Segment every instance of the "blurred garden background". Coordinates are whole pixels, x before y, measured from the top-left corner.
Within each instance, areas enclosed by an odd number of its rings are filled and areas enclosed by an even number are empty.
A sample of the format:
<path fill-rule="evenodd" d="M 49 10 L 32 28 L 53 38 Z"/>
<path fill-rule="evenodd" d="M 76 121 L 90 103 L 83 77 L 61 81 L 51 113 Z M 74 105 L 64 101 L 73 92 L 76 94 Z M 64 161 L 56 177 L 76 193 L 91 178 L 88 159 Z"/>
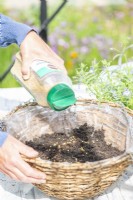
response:
<path fill-rule="evenodd" d="M 99 2 L 98 0 L 69 0 L 68 2 L 60 12 L 48 26 L 48 42 L 52 49 L 65 61 L 65 65 L 71 78 L 75 81 L 75 74 L 78 78 L 80 73 L 83 77 L 86 74 L 78 71 L 78 77 L 76 71 L 82 66 L 85 70 L 85 73 L 92 68 L 92 63 L 96 63 L 93 66 L 97 67 L 98 75 L 104 69 L 99 67 L 98 63 L 102 60 L 100 66 L 110 65 L 108 63 L 114 65 L 118 64 L 118 59 L 121 55 L 121 61 L 123 62 L 132 61 L 133 57 L 133 50 L 132 46 L 133 36 L 133 0 L 120 0 L 116 1 L 112 0 L 103 0 Z M 0 12 L 20 22 L 25 23 L 39 30 L 40 26 L 40 19 L 39 21 L 40 13 L 40 0 L 29 1 L 27 5 L 25 0 L 21 3 L 15 5 L 16 0 L 7 1 L 0 0 Z M 16 45 L 12 45 L 6 48 L 0 48 L 0 74 L 2 74 L 12 61 L 16 53 L 19 49 Z M 0 83 L 0 87 L 17 87 L 20 85 L 15 80 L 10 73 L 9 73 L 5 79 Z M 48 15 L 49 17 L 62 1 L 60 0 L 48 0 Z M 90 82 L 96 80 L 97 76 L 93 77 L 86 77 Z M 124 88 L 121 92 L 127 90 L 127 86 L 124 86 Z M 128 82 L 130 77 L 126 77 Z M 133 91 L 133 83 L 132 85 L 132 93 Z M 131 85 L 131 82 L 127 84 Z"/>

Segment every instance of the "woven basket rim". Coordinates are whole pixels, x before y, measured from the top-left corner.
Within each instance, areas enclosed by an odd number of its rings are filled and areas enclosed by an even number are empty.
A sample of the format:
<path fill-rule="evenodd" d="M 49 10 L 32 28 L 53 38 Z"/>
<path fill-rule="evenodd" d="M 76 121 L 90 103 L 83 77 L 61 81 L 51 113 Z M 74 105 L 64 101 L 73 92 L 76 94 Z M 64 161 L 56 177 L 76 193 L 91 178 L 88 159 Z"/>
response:
<path fill-rule="evenodd" d="M 55 162 L 48 160 L 41 159 L 40 157 L 34 158 L 35 159 L 30 159 L 26 157 L 22 156 L 23 160 L 27 161 L 27 162 L 35 164 L 39 166 L 41 165 L 44 166 L 51 166 L 57 168 L 55 167 L 59 168 L 63 167 L 70 168 L 77 168 L 77 169 L 81 167 L 83 168 L 94 169 L 92 170 L 99 168 L 100 164 L 102 167 L 106 167 L 116 164 L 121 163 L 123 161 L 127 160 L 127 159 L 131 161 L 132 163 L 131 155 L 126 153 L 124 153 L 119 156 L 114 157 L 98 161 L 90 162 L 86 162 L 82 163 L 78 162 L 77 163 L 61 162 Z"/>
<path fill-rule="evenodd" d="M 97 104 L 101 105 L 100 104 L 104 105 L 102 104 L 108 104 L 108 105 L 113 107 L 122 108 L 126 110 L 128 114 L 131 114 L 129 115 L 133 116 L 133 110 L 132 110 L 125 106 L 121 104 L 115 102 L 107 101 L 100 101 L 95 99 L 79 98 L 75 104 L 75 105 L 79 105 L 88 106 L 82 103 L 88 103 Z M 5 117 L 0 118 L 1 120 L 8 116 L 9 116 L 22 108 L 26 107 L 27 106 L 40 106 L 37 102 L 33 101 L 26 101 L 28 102 L 21 103 L 21 104 L 17 106 L 4 116 Z M 44 106 L 44 108 L 49 108 L 46 106 Z"/>
<path fill-rule="evenodd" d="M 113 107 L 122 108 L 124 108 L 132 117 L 133 115 L 133 110 L 132 110 L 129 108 L 119 103 L 108 101 L 100 101 L 93 99 L 78 99 L 77 103 L 78 102 L 81 103 L 85 102 L 86 103 L 101 104 L 107 104 Z"/>

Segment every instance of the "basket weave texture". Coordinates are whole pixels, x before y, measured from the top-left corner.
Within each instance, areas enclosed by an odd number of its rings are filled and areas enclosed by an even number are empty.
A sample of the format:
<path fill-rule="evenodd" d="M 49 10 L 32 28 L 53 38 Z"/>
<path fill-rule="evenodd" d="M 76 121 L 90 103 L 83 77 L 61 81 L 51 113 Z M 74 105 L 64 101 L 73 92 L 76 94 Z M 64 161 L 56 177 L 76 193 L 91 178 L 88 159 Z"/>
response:
<path fill-rule="evenodd" d="M 127 150 L 127 137 L 129 130 L 129 122 L 128 118 L 131 119 L 133 118 L 133 112 L 130 110 L 113 103 L 108 103 L 104 102 L 99 104 L 97 101 L 86 100 L 82 100 L 77 102 L 77 104 L 66 110 L 61 112 L 55 112 L 47 108 L 43 108 L 34 103 L 25 104 L 20 106 L 16 108 L 4 119 L 4 123 L 6 126 L 7 131 L 8 131 L 17 138 L 19 138 L 22 142 L 29 140 L 46 133 L 51 134 L 58 132 L 65 131 L 67 135 L 73 128 L 76 128 L 85 123 L 89 125 L 93 125 L 96 129 L 103 128 L 105 131 L 105 140 L 107 144 L 112 144 L 112 146 L 116 147 L 120 150 L 126 150 L 122 155 L 101 161 L 81 163 L 53 162 L 39 158 L 34 159 L 22 158 L 32 166 L 37 169 L 46 173 L 46 184 L 40 184 L 36 185 L 40 190 L 44 192 L 48 195 L 56 198 L 62 200 L 80 200 L 97 196 L 105 190 L 121 176 L 124 170 L 132 163 L 132 159 L 130 154 Z"/>

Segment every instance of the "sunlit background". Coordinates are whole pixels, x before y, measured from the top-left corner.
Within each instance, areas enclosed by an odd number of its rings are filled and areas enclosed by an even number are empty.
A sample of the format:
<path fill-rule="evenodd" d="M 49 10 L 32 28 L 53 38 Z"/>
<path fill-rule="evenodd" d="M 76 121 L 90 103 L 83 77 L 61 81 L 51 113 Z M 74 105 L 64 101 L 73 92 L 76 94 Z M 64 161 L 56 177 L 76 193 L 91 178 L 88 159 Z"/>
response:
<path fill-rule="evenodd" d="M 51 47 L 58 55 L 64 59 L 66 68 L 72 79 L 75 74 L 75 70 L 79 67 L 81 63 L 86 63 L 89 69 L 93 60 L 96 59 L 97 61 L 103 59 L 111 60 L 115 56 L 116 52 L 112 51 L 112 48 L 121 51 L 122 48 L 131 44 L 133 39 L 133 1 L 131 0 L 89 0 L 70 0 L 62 9 L 49 25 L 48 28 L 48 42 Z M 0 12 L 11 17 L 13 19 L 31 26 L 39 31 L 40 27 L 40 0 L 25 0 L 21 1 L 15 0 L 0 0 Z M 6 48 L 0 48 L 0 74 L 2 74 L 8 67 L 14 58 L 16 52 L 20 50 L 16 45 L 12 45 Z M 0 83 L 0 87 L 15 87 L 20 86 L 15 80 L 10 73 L 9 73 L 4 80 Z M 55 9 L 61 4 L 62 0 L 47 0 L 48 9 L 48 16 L 51 16 Z M 131 47 L 126 53 L 129 60 L 133 59 Z M 116 64 L 119 60 L 115 59 L 112 64 Z"/>

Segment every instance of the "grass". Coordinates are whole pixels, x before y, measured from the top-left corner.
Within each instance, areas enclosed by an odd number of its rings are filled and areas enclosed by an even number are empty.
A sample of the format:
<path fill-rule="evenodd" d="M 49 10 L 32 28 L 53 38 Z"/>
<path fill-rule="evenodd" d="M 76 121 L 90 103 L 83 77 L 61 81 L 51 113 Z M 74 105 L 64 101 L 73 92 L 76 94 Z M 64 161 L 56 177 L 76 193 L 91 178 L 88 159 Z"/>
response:
<path fill-rule="evenodd" d="M 13 55 L 15 55 L 15 54 L 18 50 L 18 48 L 16 46 L 12 45 L 10 47 L 6 48 L 0 48 L 0 74 L 1 76 L 8 67 L 9 67 L 13 60 Z M 15 87 L 19 86 L 19 85 L 10 73 L 6 76 L 6 78 L 1 82 L 0 83 L 0 87 L 3 88 L 8 87 L 6 88 Z"/>

